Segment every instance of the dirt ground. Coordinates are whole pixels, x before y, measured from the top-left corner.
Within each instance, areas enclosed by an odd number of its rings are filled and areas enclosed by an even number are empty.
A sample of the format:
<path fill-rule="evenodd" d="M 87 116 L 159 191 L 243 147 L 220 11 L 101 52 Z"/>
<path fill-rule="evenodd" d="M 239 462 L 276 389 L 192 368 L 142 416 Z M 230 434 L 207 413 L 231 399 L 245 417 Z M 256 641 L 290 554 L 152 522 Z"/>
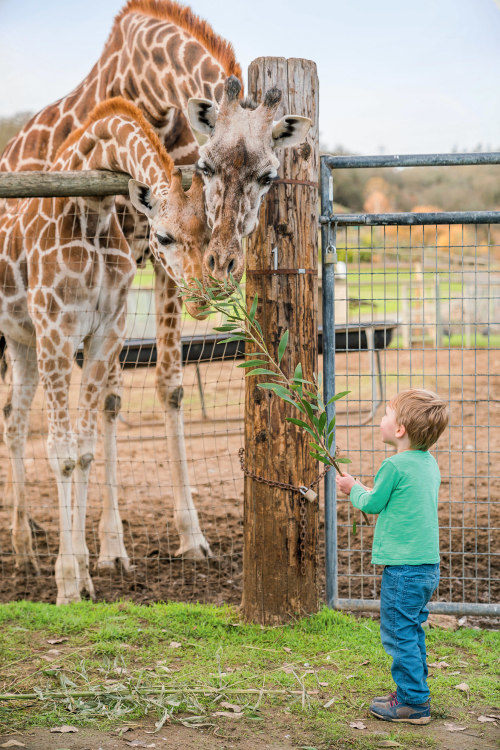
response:
<path fill-rule="evenodd" d="M 185 367 L 185 430 L 191 483 L 202 526 L 214 558 L 198 563 L 175 558 L 177 539 L 170 500 L 171 480 L 161 411 L 154 393 L 154 369 L 126 370 L 122 415 L 125 421 L 119 423 L 119 492 L 127 549 L 136 567 L 127 577 L 121 570 L 105 574 L 92 573 L 98 600 L 126 598 L 142 603 L 166 599 L 239 604 L 241 595 L 243 482 L 237 454 L 243 440 L 244 372 L 229 361 L 200 364 L 207 419 L 203 419 L 195 366 Z M 500 356 L 499 350 L 424 350 L 382 352 L 382 366 L 389 396 L 407 385 L 432 387 L 450 400 L 451 423 L 436 452 L 442 474 L 439 517 L 441 525 L 442 577 L 438 598 L 447 601 L 493 602 L 500 597 L 500 558 L 497 546 L 500 526 L 500 474 L 497 469 L 500 450 Z M 46 416 L 41 392 L 37 394 L 32 412 L 27 457 L 28 501 L 36 532 L 34 539 L 41 569 L 39 578 L 16 573 L 10 537 L 11 507 L 6 449 L 0 444 L 0 502 L 0 602 L 21 599 L 55 602 L 56 592 L 53 571 L 58 545 L 58 512 L 55 485 L 45 454 Z M 368 425 L 360 427 L 358 409 L 366 410 L 372 403 L 368 353 L 351 353 L 337 356 L 337 390 L 352 389 L 348 402 L 339 402 L 338 446 L 352 461 L 351 471 L 369 484 L 385 454 L 377 433 L 382 408 Z M 352 532 L 352 520 L 361 521 L 344 499 L 338 504 L 339 586 L 340 596 L 374 598 L 381 573 L 370 566 L 370 551 L 373 528 L 359 527 L 356 536 Z M 89 497 L 87 537 L 92 563 L 97 559 L 99 514 L 104 488 L 103 455 L 100 445 L 92 475 Z M 76 406 L 80 371 L 76 366 L 71 402 Z M 270 479 L 279 474 L 279 461 L 269 467 Z"/>
<path fill-rule="evenodd" d="M 47 728 L 38 728 L 0 737 L 0 746 L 12 739 L 22 743 L 26 750 L 110 750 L 126 750 L 130 747 L 151 748 L 158 750 L 177 750 L 181 748 L 204 750 L 286 750 L 294 748 L 326 750 L 330 747 L 353 747 L 353 734 L 370 736 L 373 742 L 388 740 L 394 727 L 374 719 L 362 718 L 366 730 L 352 730 L 346 721 L 345 745 L 330 743 L 298 717 L 284 714 L 275 709 L 263 709 L 262 720 L 239 719 L 226 721 L 223 725 L 217 722 L 199 729 L 192 729 L 176 723 L 166 725 L 157 734 L 153 734 L 154 721 L 140 725 L 119 736 L 120 729 L 105 732 L 82 728 L 76 733 L 66 734 L 54 734 Z M 411 731 L 426 739 L 432 739 L 439 750 L 492 750 L 498 747 L 500 732 L 496 725 L 480 725 L 472 719 L 464 731 L 450 733 L 443 720 L 437 720 L 425 727 L 413 727 L 409 725 L 398 725 L 397 731 Z M 409 750 L 415 746 L 412 741 L 405 741 L 404 734 L 398 736 L 399 746 Z"/>

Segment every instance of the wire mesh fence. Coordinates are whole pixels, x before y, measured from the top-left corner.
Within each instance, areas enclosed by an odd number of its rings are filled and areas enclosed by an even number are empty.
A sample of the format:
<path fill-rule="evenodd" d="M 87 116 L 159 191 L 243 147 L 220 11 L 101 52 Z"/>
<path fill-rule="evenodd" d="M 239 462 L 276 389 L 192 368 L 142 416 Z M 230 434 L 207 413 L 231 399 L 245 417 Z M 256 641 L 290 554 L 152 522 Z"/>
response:
<path fill-rule="evenodd" d="M 336 252 L 334 328 L 394 326 L 394 335 L 377 351 L 336 351 L 334 368 L 335 390 L 351 390 L 345 409 L 337 409 L 337 445 L 353 461 L 349 471 L 370 487 L 381 463 L 390 453 L 379 437 L 379 425 L 387 400 L 406 387 L 433 389 L 449 402 L 451 423 L 433 450 L 442 474 L 439 504 L 441 579 L 433 607 L 441 611 L 459 611 L 455 603 L 467 603 L 478 611 L 493 613 L 500 594 L 500 474 L 498 470 L 500 435 L 500 214 L 478 218 L 498 223 L 432 223 L 432 216 L 425 217 L 423 225 L 414 226 L 412 215 L 357 217 L 338 214 L 326 224 L 323 237 Z M 380 591 L 382 568 L 370 565 L 374 523 L 368 528 L 346 498 L 336 498 L 336 550 L 333 554 L 331 594 L 338 606 L 374 607 Z M 375 387 L 380 376 L 382 398 Z M 356 519 L 357 534 L 351 529 Z"/>
<path fill-rule="evenodd" d="M 372 223 L 339 214 L 328 224 L 337 253 L 334 313 L 335 389 L 352 391 L 337 413 L 337 444 L 352 459 L 352 471 L 369 485 L 386 454 L 377 431 L 386 398 L 406 387 L 426 387 L 437 391 L 450 402 L 451 424 L 434 450 L 442 473 L 439 514 L 441 533 L 442 575 L 437 599 L 443 606 L 466 602 L 492 608 L 500 593 L 500 515 L 498 457 L 500 444 L 500 227 L 492 214 L 489 223 L 446 223 L 401 226 L 372 216 Z M 183 365 L 183 413 L 189 483 L 202 530 L 213 556 L 195 561 L 175 555 L 180 541 L 173 508 L 177 458 L 168 452 L 169 430 L 155 384 L 156 341 L 155 274 L 149 263 L 135 278 L 128 296 L 126 343 L 121 355 L 124 384 L 117 433 L 117 491 L 126 547 L 132 567 L 128 572 L 119 566 L 97 569 L 100 551 L 100 519 L 108 488 L 101 419 L 98 445 L 90 477 L 86 535 L 97 598 L 128 597 L 140 602 L 168 599 L 239 603 L 241 596 L 243 528 L 243 482 L 237 452 L 243 443 L 244 377 L 236 365 L 242 351 L 220 344 L 213 332 L 214 318 L 197 321 L 181 310 L 178 345 Z M 56 600 L 54 565 L 58 551 L 59 515 L 56 484 L 46 456 L 47 406 L 40 387 L 31 407 L 26 458 L 28 515 L 41 576 L 16 570 L 11 535 L 13 493 L 6 446 L 0 445 L 0 479 L 4 486 L 0 506 L 0 599 Z M 365 527 L 348 502 L 339 499 L 335 518 L 337 602 L 368 607 L 378 598 L 381 571 L 370 564 L 373 527 Z M 82 386 L 82 350 L 78 352 L 73 370 L 70 396 L 71 418 L 76 419 Z M 6 403 L 11 372 L 0 387 Z M 11 210 L 20 214 L 25 204 L 19 201 Z M 329 517 L 327 508 L 327 570 Z M 353 519 L 358 521 L 356 535 L 352 529 Z"/>
<path fill-rule="evenodd" d="M 121 565 L 97 566 L 102 548 L 102 520 L 109 484 L 106 463 L 114 460 L 105 453 L 105 415 L 100 414 L 97 447 L 91 469 L 88 492 L 86 539 L 90 556 L 90 570 L 97 597 L 111 600 L 126 597 L 141 602 L 168 599 L 239 603 L 241 593 L 243 484 L 237 453 L 243 442 L 244 371 L 235 368 L 235 359 L 242 353 L 218 342 L 224 337 L 213 335 L 214 315 L 198 322 L 183 308 L 176 320 L 176 333 L 170 344 L 178 350 L 182 363 L 184 432 L 189 488 L 199 519 L 201 531 L 210 546 L 211 556 L 197 561 L 176 555 L 180 540 L 174 510 L 179 458 L 167 445 L 174 438 L 157 391 L 155 364 L 158 355 L 154 288 L 157 278 L 149 262 L 136 276 L 128 295 L 125 346 L 121 354 L 123 382 L 120 413 L 117 422 L 117 494 L 130 570 Z M 57 599 L 54 566 L 58 554 L 60 518 L 56 481 L 46 454 L 48 420 L 47 401 L 40 385 L 30 408 L 28 437 L 25 455 L 27 508 L 35 555 L 41 574 L 36 576 L 30 566 L 17 568 L 11 536 L 14 491 L 6 443 L 0 445 L 0 476 L 3 488 L 0 506 L 0 600 L 24 598 L 49 601 Z M 83 362 L 89 355 L 81 344 L 76 354 L 69 392 L 70 415 L 74 426 L 82 409 L 84 381 Z M 5 379 L 0 386 L 2 403 L 10 403 L 13 360 L 24 356 L 7 345 Z M 3 272 L 3 310 L 12 298 L 25 309 L 26 304 L 17 282 L 9 281 Z M 13 219 L 23 219 L 28 201 L 20 201 L 8 206 Z M 42 264 L 47 278 L 57 269 L 50 269 L 50 259 Z M 35 337 L 28 330 L 27 347 L 34 351 Z M 73 494 L 79 478 L 73 476 Z"/>

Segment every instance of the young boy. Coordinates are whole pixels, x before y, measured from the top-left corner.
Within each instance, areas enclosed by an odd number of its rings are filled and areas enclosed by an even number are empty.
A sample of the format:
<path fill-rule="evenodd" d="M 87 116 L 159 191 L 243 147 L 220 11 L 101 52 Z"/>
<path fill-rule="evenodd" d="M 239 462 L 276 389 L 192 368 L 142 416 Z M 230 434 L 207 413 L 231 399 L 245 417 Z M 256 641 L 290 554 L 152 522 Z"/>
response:
<path fill-rule="evenodd" d="M 436 442 L 448 423 L 447 405 L 439 396 L 427 390 L 411 389 L 399 393 L 389 403 L 380 426 L 382 440 L 396 449 L 397 453 L 383 461 L 371 491 L 348 473 L 335 478 L 339 489 L 349 496 L 353 506 L 369 513 L 378 514 L 372 549 L 372 564 L 384 565 L 380 598 L 380 624 L 382 645 L 393 660 L 391 671 L 397 690 L 385 696 L 374 698 L 369 711 L 378 718 L 388 721 L 426 724 L 430 722 L 430 703 L 424 631 L 421 626 L 427 619 L 429 612 L 427 605 L 439 583 L 439 534 L 437 508 L 440 474 L 436 460 L 427 450 Z"/>

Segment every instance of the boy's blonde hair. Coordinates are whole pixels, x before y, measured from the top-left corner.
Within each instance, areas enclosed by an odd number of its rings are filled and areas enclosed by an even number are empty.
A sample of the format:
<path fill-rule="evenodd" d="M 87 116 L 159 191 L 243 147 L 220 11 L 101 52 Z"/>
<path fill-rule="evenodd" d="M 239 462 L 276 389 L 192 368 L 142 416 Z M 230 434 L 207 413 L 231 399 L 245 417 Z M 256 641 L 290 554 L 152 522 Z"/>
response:
<path fill-rule="evenodd" d="M 446 402 L 434 392 L 422 389 L 408 389 L 397 394 L 389 403 L 390 408 L 394 410 L 397 424 L 405 427 L 412 449 L 427 450 L 434 445 L 448 424 L 448 408 Z"/>

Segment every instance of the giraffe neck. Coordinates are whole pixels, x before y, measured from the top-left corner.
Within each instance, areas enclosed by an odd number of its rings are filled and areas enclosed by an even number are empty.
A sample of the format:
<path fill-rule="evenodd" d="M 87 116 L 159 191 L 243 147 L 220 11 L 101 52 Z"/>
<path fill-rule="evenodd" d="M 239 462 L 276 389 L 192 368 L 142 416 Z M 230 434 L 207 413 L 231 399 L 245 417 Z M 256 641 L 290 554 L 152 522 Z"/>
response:
<path fill-rule="evenodd" d="M 212 54 L 188 31 L 178 27 L 175 23 L 138 12 L 130 12 L 117 19 L 100 58 L 85 79 L 67 96 L 38 113 L 8 145 L 0 160 L 0 170 L 49 169 L 56 153 L 68 135 L 78 128 L 95 105 L 108 98 L 119 96 L 135 102 L 168 148 L 181 138 L 179 131 L 189 129 L 182 113 L 189 97 L 217 99 L 221 96 L 226 72 L 223 64 Z M 192 153 L 193 138 L 189 130 L 186 139 Z"/>
<path fill-rule="evenodd" d="M 81 170 L 102 169 L 130 174 L 132 178 L 145 183 L 159 194 L 167 193 L 173 166 L 173 162 L 163 148 L 151 128 L 145 123 L 140 123 L 127 112 L 117 114 L 113 113 L 99 118 L 84 127 L 68 139 L 68 146 L 63 146 L 53 166 L 52 170 Z"/>

